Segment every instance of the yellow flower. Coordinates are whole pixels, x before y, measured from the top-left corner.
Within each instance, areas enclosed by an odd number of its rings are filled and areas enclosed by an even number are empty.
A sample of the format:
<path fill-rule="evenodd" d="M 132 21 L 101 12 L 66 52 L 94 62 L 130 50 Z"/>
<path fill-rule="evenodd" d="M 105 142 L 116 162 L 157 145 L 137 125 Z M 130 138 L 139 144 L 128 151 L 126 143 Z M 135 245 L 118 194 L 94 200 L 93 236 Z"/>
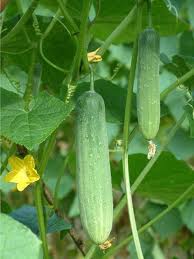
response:
<path fill-rule="evenodd" d="M 33 156 L 29 155 L 27 155 L 23 160 L 15 156 L 10 157 L 8 161 L 12 169 L 5 177 L 5 181 L 8 182 L 16 183 L 18 191 L 22 191 L 29 185 L 34 182 L 39 180 L 41 178 L 40 177 L 35 169 L 35 164 Z"/>
<path fill-rule="evenodd" d="M 96 51 L 90 52 L 87 54 L 88 60 L 88 62 L 92 63 L 93 62 L 97 62 L 102 61 L 102 59 L 101 55 L 97 55 L 96 53 L 98 52 L 99 48 L 98 49 L 94 50 Z"/>

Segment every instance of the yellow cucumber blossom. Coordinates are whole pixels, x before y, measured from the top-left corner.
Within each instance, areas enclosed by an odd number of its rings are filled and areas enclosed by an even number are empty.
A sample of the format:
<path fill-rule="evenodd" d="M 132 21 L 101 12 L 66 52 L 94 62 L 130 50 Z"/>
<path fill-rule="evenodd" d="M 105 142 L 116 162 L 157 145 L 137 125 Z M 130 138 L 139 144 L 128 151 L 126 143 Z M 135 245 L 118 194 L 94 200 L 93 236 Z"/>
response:
<path fill-rule="evenodd" d="M 95 51 L 87 53 L 88 62 L 93 63 L 94 62 L 98 62 L 102 61 L 102 56 L 97 54 L 97 53 L 99 49 L 99 48 L 95 50 Z"/>
<path fill-rule="evenodd" d="M 23 159 L 21 159 L 15 156 L 11 156 L 8 161 L 12 169 L 5 177 L 5 181 L 7 182 L 16 183 L 18 191 L 22 191 L 29 185 L 34 182 L 39 180 L 40 178 L 35 168 L 35 164 L 33 156 L 29 155 L 28 155 Z"/>

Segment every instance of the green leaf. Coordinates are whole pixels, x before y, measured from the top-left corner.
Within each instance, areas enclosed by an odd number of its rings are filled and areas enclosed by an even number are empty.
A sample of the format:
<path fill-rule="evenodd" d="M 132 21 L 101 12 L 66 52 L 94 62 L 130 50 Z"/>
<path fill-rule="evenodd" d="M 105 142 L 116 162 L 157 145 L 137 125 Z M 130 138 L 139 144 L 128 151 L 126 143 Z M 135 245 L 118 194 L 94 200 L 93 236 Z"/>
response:
<path fill-rule="evenodd" d="M 183 89 L 177 88 L 169 94 L 168 95 L 165 99 L 164 102 L 167 106 L 169 108 L 170 112 L 176 121 L 178 121 L 184 112 L 186 110 L 184 109 L 187 104 L 186 93 L 187 93 L 186 89 Z M 184 121 L 181 126 L 183 128 L 187 130 L 188 130 L 189 126 L 189 124 L 188 120 L 184 120 Z"/>
<path fill-rule="evenodd" d="M 36 16 L 37 15 L 44 16 L 53 17 L 57 10 L 58 6 L 57 1 L 44 0 L 40 0 L 38 5 L 35 11 Z M 24 0 L 23 0 L 23 2 L 27 2 Z"/>
<path fill-rule="evenodd" d="M 36 9 L 35 10 L 35 14 L 41 16 L 54 17 L 52 16 L 56 13 L 57 9 L 58 6 L 56 1 L 44 0 L 40 0 Z M 30 4 L 29 1 L 24 0 L 20 0 L 20 4 L 22 8 L 22 11 L 25 13 Z"/>
<path fill-rule="evenodd" d="M 170 72 L 174 74 L 178 78 L 182 76 L 188 72 L 189 72 L 191 68 L 190 67 L 187 63 L 184 57 L 178 55 L 174 55 L 172 58 L 172 61 L 168 60 L 161 59 L 164 64 L 164 68 L 165 68 Z M 183 85 L 188 87 L 192 87 L 194 83 L 194 76 L 191 77 L 183 83 Z"/>
<path fill-rule="evenodd" d="M 162 154 L 151 169 L 140 185 L 137 190 L 140 194 L 146 197 L 159 200 L 165 203 L 169 204 L 175 200 L 190 186 L 194 183 L 194 171 L 190 168 L 187 165 L 184 161 L 178 160 L 169 152 L 163 152 Z M 145 155 L 138 154 L 136 155 L 129 155 L 129 166 L 131 177 L 131 182 L 133 183 L 148 162 L 148 161 Z M 194 197 L 194 191 L 188 196 L 190 197 Z"/>
<path fill-rule="evenodd" d="M 24 259 L 28 258 L 29 259 L 42 259 L 43 257 L 41 243 L 41 241 L 31 232 L 32 231 L 22 224 L 8 216 L 2 213 L 0 215 L 0 222 L 1 236 L 0 249 L 1 259 L 13 259 L 17 258 Z"/>
<path fill-rule="evenodd" d="M 71 205 L 68 212 L 68 217 L 72 218 L 77 217 L 80 213 L 79 208 L 79 204 L 78 197 L 76 194 L 75 196 L 72 203 L 71 204 Z"/>
<path fill-rule="evenodd" d="M 171 236 L 181 229 L 183 225 L 183 223 L 181 219 L 180 213 L 178 209 L 174 209 L 169 212 L 160 220 L 153 225 L 154 229 L 156 230 L 157 234 L 159 234 L 161 239 L 165 239 Z M 151 203 L 148 203 L 145 210 L 150 220 L 157 216 L 160 213 L 167 208 L 166 207 L 166 206 L 153 203 L 149 202 Z"/>
<path fill-rule="evenodd" d="M 193 55 L 194 38 L 192 31 L 187 31 L 183 32 L 180 38 L 179 51 L 180 54 L 184 56 L 189 56 L 193 58 L 194 58 Z"/>
<path fill-rule="evenodd" d="M 191 201 L 186 202 L 182 208 L 181 209 L 181 216 L 184 223 L 188 228 L 190 230 L 194 233 L 194 219 L 193 221 L 194 217 L 194 200 L 189 200 Z"/>
<path fill-rule="evenodd" d="M 26 205 L 24 205 L 18 209 L 14 210 L 10 215 L 12 217 L 16 220 L 22 223 L 32 230 L 31 231 L 37 235 L 38 235 L 39 231 L 38 225 L 36 208 L 32 206 Z M 53 214 L 49 219 L 48 217 L 47 226 L 47 233 L 59 232 L 63 230 L 67 230 L 71 229 L 71 225 L 62 218 L 55 214 Z"/>
<path fill-rule="evenodd" d="M 171 141 L 168 146 L 168 150 L 171 152 L 179 159 L 187 160 L 193 157 L 193 151 L 194 143 L 194 139 L 189 137 L 188 133 L 184 131 L 181 129 L 179 129 Z"/>
<path fill-rule="evenodd" d="M 64 219 L 60 217 L 55 214 L 54 214 L 49 218 L 47 228 L 47 233 L 52 233 L 57 232 L 66 231 L 72 228 L 71 224 L 67 223 L 69 222 L 64 221 Z"/>
<path fill-rule="evenodd" d="M 7 173 L 4 169 L 4 173 L 3 171 L 2 175 L 0 175 L 0 190 L 4 193 L 9 193 L 9 192 L 14 190 L 16 189 L 16 185 L 15 183 L 11 183 L 5 182 L 4 178 Z"/>
<path fill-rule="evenodd" d="M 17 66 L 11 65 L 5 67 L 3 72 L 0 75 L 1 84 L 1 88 L 5 89 L 5 90 L 13 92 L 21 96 L 23 95 L 27 84 L 27 74 L 23 71 Z"/>
<path fill-rule="evenodd" d="M 24 102 L 22 98 L 14 93 L 1 89 L 1 97 L 2 101 L 1 106 L 2 110 L 1 111 L 1 134 L 8 138 L 15 143 L 23 145 L 31 150 L 37 145 L 44 141 L 59 125 L 69 114 L 72 109 L 72 105 L 66 105 L 61 101 L 54 97 L 49 95 L 45 92 L 40 93 L 39 95 L 32 100 L 29 111 L 24 110 Z"/>
<path fill-rule="evenodd" d="M 92 31 L 95 37 L 99 38 L 104 41 L 110 34 L 118 25 L 125 17 L 134 5 L 134 1 L 130 1 L 126 0 L 122 1 L 122 5 L 119 0 L 115 0 L 113 5 L 110 0 L 108 1 L 101 1 L 100 13 L 99 14 L 94 25 L 92 27 Z M 156 29 L 160 34 L 161 36 L 174 35 L 184 30 L 189 29 L 189 25 L 183 22 L 178 18 L 171 13 L 168 9 L 164 2 L 164 1 L 157 0 L 153 1 L 152 8 L 152 14 L 153 24 Z M 135 37 L 136 33 L 135 29 L 135 18 L 133 21 L 122 33 L 113 43 L 117 43 L 133 41 Z M 143 27 L 147 27 L 147 8 L 145 3 L 143 13 Z"/>
<path fill-rule="evenodd" d="M 24 205 L 18 209 L 15 210 L 10 213 L 10 216 L 14 219 L 18 221 L 28 227 L 33 233 L 37 235 L 39 232 L 37 219 L 37 215 L 35 207 L 33 207 L 29 205 Z"/>
<path fill-rule="evenodd" d="M 106 117 L 108 122 L 122 122 L 124 118 L 125 105 L 126 97 L 126 89 L 124 89 L 114 84 L 110 81 L 99 79 L 101 80 L 96 80 L 94 84 L 96 92 L 98 92 L 103 98 L 105 102 L 106 110 Z M 85 91 L 89 90 L 89 83 L 81 83 L 80 85 L 79 83 L 75 96 L 75 100 Z"/>
<path fill-rule="evenodd" d="M 65 158 L 60 156 L 54 156 L 53 158 L 48 161 L 48 162 L 44 176 L 44 181 L 54 195 L 56 183 L 59 176 L 63 173 L 61 179 L 57 197 L 58 199 L 62 199 L 67 196 L 72 189 L 73 187 L 73 179 L 71 175 L 70 175 L 68 171 L 64 171 L 64 164 Z"/>

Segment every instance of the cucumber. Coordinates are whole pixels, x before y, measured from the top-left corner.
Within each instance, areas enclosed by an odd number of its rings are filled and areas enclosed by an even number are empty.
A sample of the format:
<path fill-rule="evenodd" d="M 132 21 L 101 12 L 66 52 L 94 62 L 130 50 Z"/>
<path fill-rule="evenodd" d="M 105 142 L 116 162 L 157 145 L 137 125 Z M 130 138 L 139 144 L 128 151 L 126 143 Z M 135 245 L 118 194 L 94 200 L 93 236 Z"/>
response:
<path fill-rule="evenodd" d="M 77 113 L 76 126 L 76 150 L 77 184 L 79 204 L 81 220 L 84 229 L 87 233 L 92 241 L 97 244 L 101 244 L 105 242 L 109 236 L 112 228 L 113 214 L 113 204 L 112 191 L 111 176 L 109 158 L 108 141 L 105 117 L 105 106 L 102 97 L 97 93 L 93 91 L 86 91 L 78 100 L 76 112 Z"/>
<path fill-rule="evenodd" d="M 155 138 L 159 129 L 160 119 L 160 100 L 159 77 L 159 56 L 160 52 L 159 48 L 160 42 L 158 33 L 152 28 L 147 28 L 140 34 L 138 48 L 138 63 L 137 78 L 137 108 L 138 122 L 140 129 L 142 133 L 146 139 L 151 140 Z"/>

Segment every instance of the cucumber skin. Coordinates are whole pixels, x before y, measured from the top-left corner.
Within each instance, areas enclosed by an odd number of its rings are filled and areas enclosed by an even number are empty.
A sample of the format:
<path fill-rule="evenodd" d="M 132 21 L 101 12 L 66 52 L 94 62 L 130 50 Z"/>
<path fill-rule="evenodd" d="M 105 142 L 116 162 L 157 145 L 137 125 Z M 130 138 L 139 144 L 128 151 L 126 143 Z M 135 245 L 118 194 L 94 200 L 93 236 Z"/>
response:
<path fill-rule="evenodd" d="M 105 107 L 104 102 L 101 96 L 95 92 L 91 91 L 87 91 L 78 99 L 77 108 L 76 143 L 77 183 L 80 214 L 83 227 L 93 242 L 97 244 L 103 244 L 108 238 L 112 228 L 113 214 L 113 205 L 112 190 L 111 175 L 109 159 L 108 140 L 105 116 Z"/>
<path fill-rule="evenodd" d="M 137 83 L 137 108 L 138 122 L 142 133 L 146 139 L 151 140 L 155 138 L 159 129 L 160 119 L 160 99 L 159 76 L 159 66 L 160 58 L 159 60 L 160 50 L 160 41 L 158 33 L 152 28 L 148 28 L 143 31 L 140 35 L 139 39 L 138 52 L 138 60 Z"/>

